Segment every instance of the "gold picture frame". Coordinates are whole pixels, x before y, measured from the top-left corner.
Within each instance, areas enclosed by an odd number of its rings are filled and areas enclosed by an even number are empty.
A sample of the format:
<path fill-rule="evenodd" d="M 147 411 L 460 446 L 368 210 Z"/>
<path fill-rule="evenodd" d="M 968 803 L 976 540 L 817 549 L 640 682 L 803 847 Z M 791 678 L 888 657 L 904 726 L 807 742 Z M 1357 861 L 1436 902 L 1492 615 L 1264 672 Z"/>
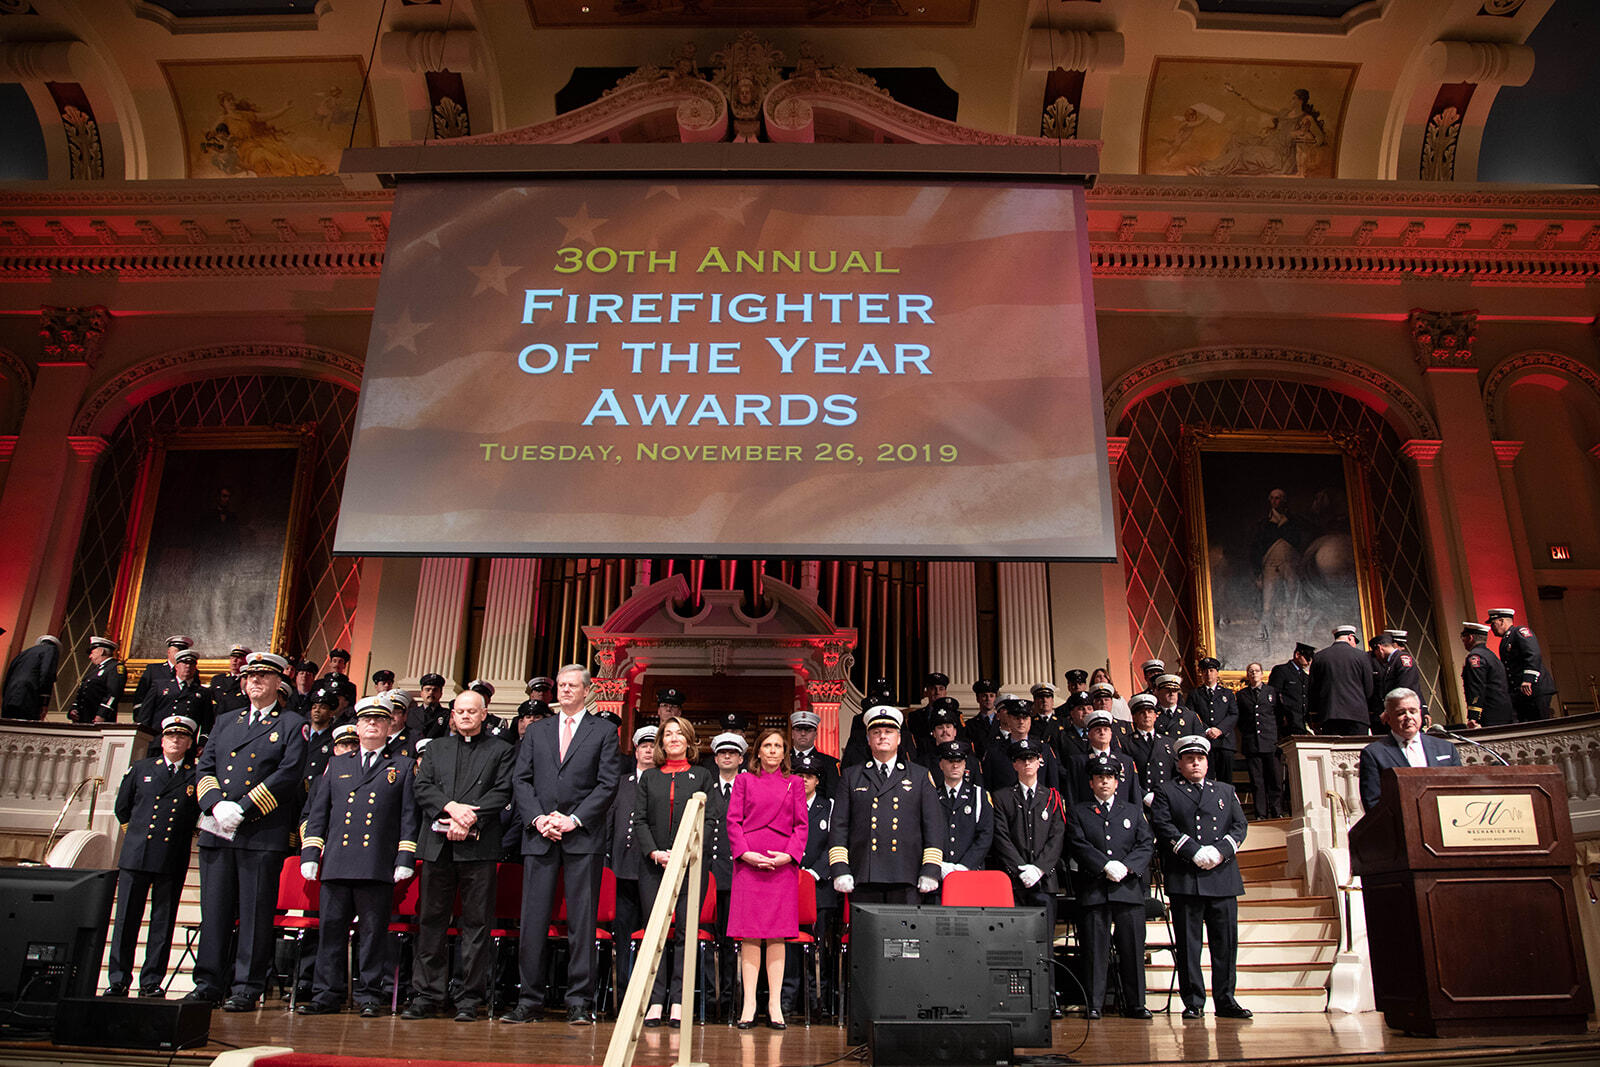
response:
<path fill-rule="evenodd" d="M 260 652 L 283 649 L 290 619 L 315 442 L 315 424 L 282 427 L 176 431 L 154 439 L 142 464 L 113 606 L 111 629 L 126 659 L 127 683 L 134 686 L 148 666 L 165 658 L 165 637 L 174 632 L 195 636 L 201 678 L 228 668 L 227 649 L 239 641 Z"/>
<path fill-rule="evenodd" d="M 1336 624 L 1360 624 L 1365 640 L 1381 628 L 1381 587 L 1373 564 L 1371 514 L 1365 470 L 1372 450 L 1360 435 L 1308 431 L 1240 432 L 1185 426 L 1179 441 L 1185 489 L 1195 621 L 1194 649 L 1186 667 L 1194 671 L 1200 658 L 1213 655 L 1222 660 L 1224 681 L 1237 686 L 1249 662 L 1260 662 L 1265 670 L 1289 659 L 1297 640 L 1324 646 Z"/>

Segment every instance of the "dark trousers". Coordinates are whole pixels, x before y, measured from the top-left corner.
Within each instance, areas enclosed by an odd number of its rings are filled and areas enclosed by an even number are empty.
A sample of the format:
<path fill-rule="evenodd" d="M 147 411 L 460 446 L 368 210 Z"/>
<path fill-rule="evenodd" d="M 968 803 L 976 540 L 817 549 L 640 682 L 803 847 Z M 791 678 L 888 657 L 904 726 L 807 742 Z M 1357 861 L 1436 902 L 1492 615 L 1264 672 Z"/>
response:
<path fill-rule="evenodd" d="M 687 944 L 698 946 L 698 910 L 692 923 L 688 916 L 688 893 L 681 893 L 676 903 L 673 934 L 665 946 L 649 1000 L 649 1004 L 670 1005 L 681 1002 L 684 962 L 684 952 L 693 950 Z M 664 869 L 647 857 L 642 862 L 640 879 L 638 883 L 640 904 L 644 909 L 646 922 L 653 909 L 663 881 Z M 700 896 L 701 901 L 706 888 L 708 870 L 703 866 Z M 692 935 L 687 943 L 685 935 Z"/>
<path fill-rule="evenodd" d="M 284 857 L 281 853 L 226 847 L 201 847 L 199 853 L 202 906 L 200 937 L 194 974 L 196 992 L 215 998 L 227 995 L 256 999 L 261 996 L 272 960 L 272 921 L 276 902 L 279 877 Z M 237 920 L 237 951 L 230 961 L 227 953 Z"/>
<path fill-rule="evenodd" d="M 420 864 L 418 907 L 418 931 L 412 981 L 414 998 L 433 1008 L 449 1000 L 450 950 L 446 931 L 453 923 L 459 931 L 460 991 L 454 1003 L 459 1010 L 475 1010 L 487 1000 L 490 964 L 489 953 L 489 932 L 495 905 L 496 863 L 492 860 L 457 861 L 443 856 Z M 452 919 L 457 895 L 461 903 L 461 916 Z"/>
<path fill-rule="evenodd" d="M 856 885 L 850 897 L 852 904 L 866 904 L 877 903 L 901 905 L 916 905 L 922 902 L 914 884 L 890 883 L 868 883 Z"/>
<path fill-rule="evenodd" d="M 785 1015 L 798 1015 L 804 1002 L 801 984 L 802 980 L 812 988 L 811 1001 L 814 1006 L 825 1007 L 831 1003 L 832 991 L 832 972 L 829 966 L 827 948 L 830 944 L 837 910 L 829 905 L 818 909 L 816 923 L 807 932 L 812 934 L 815 940 L 813 950 L 819 959 L 820 980 L 805 966 L 803 946 L 796 944 L 789 945 L 787 949 L 784 981 L 782 991 L 782 1005 Z"/>
<path fill-rule="evenodd" d="M 1518 722 L 1527 722 L 1547 719 L 1551 716 L 1550 695 L 1538 693 L 1530 697 L 1521 695 L 1520 683 L 1514 683 L 1511 692 L 1511 702 Z"/>
<path fill-rule="evenodd" d="M 393 894 L 392 882 L 336 879 L 323 881 L 320 889 L 319 940 L 314 981 L 314 997 L 320 1003 L 337 1004 L 343 1001 L 347 954 L 352 920 L 359 922 L 358 973 L 353 992 L 354 1002 L 359 1005 L 378 1004 L 383 998 L 386 932 Z"/>
<path fill-rule="evenodd" d="M 1105 1000 L 1111 948 L 1114 942 L 1118 958 L 1118 975 L 1122 990 L 1122 1007 L 1124 1011 L 1145 1006 L 1144 966 L 1145 926 L 1144 908 L 1141 903 L 1110 902 L 1084 907 L 1079 932 L 1084 952 L 1087 973 L 1085 985 L 1089 1009 L 1102 1010 Z"/>
<path fill-rule="evenodd" d="M 139 930 L 143 920 L 147 896 L 150 904 L 150 921 L 144 965 L 139 975 L 139 990 L 146 993 L 162 988 L 169 959 L 177 907 L 187 869 L 181 872 L 164 874 L 121 869 L 118 876 L 116 917 L 108 966 L 108 983 L 113 986 L 129 986 Z"/>
<path fill-rule="evenodd" d="M 1252 787 L 1255 813 L 1258 819 L 1275 818 L 1284 808 L 1280 791 L 1281 775 L 1277 750 L 1273 749 L 1264 752 L 1247 754 L 1243 757 Z"/>
<path fill-rule="evenodd" d="M 1332 719 L 1320 723 L 1317 728 L 1319 733 L 1324 735 L 1347 736 L 1360 736 L 1369 735 L 1371 731 L 1368 723 L 1363 721 L 1342 719 Z"/>
<path fill-rule="evenodd" d="M 613 952 L 616 969 L 617 992 L 616 997 L 618 1004 L 624 994 L 631 976 L 633 964 L 630 949 L 632 933 L 643 928 L 646 918 L 646 908 L 641 905 L 640 880 L 617 878 L 616 883 L 616 915 L 613 926 Z"/>
<path fill-rule="evenodd" d="M 533 1008 L 544 1004 L 546 942 L 558 878 L 564 878 L 570 954 L 565 1002 L 569 1009 L 591 1010 L 596 976 L 595 930 L 602 861 L 600 854 L 565 852 L 559 842 L 550 842 L 549 851 L 543 855 L 524 854 L 523 894 L 519 954 L 521 989 L 518 1005 Z"/>
<path fill-rule="evenodd" d="M 717 892 L 717 908 L 714 926 L 714 937 L 717 948 L 717 1004 L 719 1013 L 731 1018 L 734 1010 L 733 996 L 737 966 L 737 951 L 735 943 L 726 935 L 731 895 L 730 887 L 724 886 L 719 882 Z"/>
<path fill-rule="evenodd" d="M 1202 937 L 1209 941 L 1212 976 L 1212 997 L 1215 1008 L 1235 1004 L 1235 969 L 1237 953 L 1237 898 L 1232 896 L 1216 897 L 1170 894 L 1170 901 L 1178 959 L 1180 998 L 1187 1009 L 1203 1010 L 1206 996 L 1201 959 Z"/>
<path fill-rule="evenodd" d="M 1214 742 L 1209 755 L 1207 776 L 1213 780 L 1232 784 L 1234 757 L 1234 750 L 1220 747 Z"/>

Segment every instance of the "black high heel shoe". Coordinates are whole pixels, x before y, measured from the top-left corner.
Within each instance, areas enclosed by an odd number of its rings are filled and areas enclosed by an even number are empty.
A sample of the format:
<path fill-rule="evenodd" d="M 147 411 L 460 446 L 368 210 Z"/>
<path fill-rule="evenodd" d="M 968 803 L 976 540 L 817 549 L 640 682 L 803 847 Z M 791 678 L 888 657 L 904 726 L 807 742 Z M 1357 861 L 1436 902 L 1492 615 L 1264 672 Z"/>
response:
<path fill-rule="evenodd" d="M 756 1026 L 755 1019 L 749 1020 L 740 1020 L 735 1023 L 736 1029 L 743 1031 L 751 1030 Z"/>

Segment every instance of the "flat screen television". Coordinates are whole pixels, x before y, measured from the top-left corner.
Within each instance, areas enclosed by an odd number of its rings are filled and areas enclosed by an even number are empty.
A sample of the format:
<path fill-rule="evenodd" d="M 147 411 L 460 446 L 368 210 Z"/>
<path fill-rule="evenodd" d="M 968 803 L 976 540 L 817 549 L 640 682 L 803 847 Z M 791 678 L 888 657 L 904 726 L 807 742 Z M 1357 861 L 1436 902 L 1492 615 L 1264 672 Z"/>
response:
<path fill-rule="evenodd" d="M 0 869 L 0 1028 L 16 1030 L 48 1030 L 52 1025 L 57 1001 L 65 997 L 91 997 L 95 994 L 115 890 L 117 871 L 113 869 L 18 867 Z"/>
<path fill-rule="evenodd" d="M 849 1041 L 856 1044 L 865 1042 L 873 1022 L 1002 1021 L 1011 1023 L 1014 1047 L 1045 1047 L 1051 1043 L 1050 935 L 1043 908 L 995 908 L 864 904 L 851 906 Z"/>

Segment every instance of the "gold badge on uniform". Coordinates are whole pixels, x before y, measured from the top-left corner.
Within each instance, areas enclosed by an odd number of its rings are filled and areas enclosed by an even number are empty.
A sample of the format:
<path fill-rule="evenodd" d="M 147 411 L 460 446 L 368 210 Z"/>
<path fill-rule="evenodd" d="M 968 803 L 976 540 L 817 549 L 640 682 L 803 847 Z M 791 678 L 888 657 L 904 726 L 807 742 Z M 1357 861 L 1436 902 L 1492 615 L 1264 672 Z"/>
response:
<path fill-rule="evenodd" d="M 277 743 L 279 738 L 278 731 L 274 731 L 269 734 L 269 743 Z"/>
<path fill-rule="evenodd" d="M 397 780 L 397 768 L 390 766 L 387 771 L 387 780 L 389 784 L 394 784 Z"/>
<path fill-rule="evenodd" d="M 186 794 L 191 797 L 195 796 L 196 788 L 192 783 L 186 786 Z"/>

